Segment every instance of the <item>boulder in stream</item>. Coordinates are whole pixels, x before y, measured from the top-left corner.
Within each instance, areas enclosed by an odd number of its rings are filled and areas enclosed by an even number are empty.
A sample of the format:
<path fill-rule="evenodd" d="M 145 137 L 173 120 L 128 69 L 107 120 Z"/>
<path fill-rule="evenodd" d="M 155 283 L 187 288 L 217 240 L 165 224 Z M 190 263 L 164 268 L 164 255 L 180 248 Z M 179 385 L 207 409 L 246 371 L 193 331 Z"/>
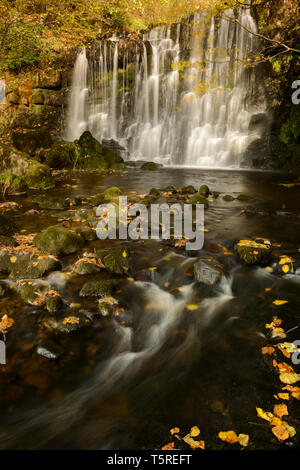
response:
<path fill-rule="evenodd" d="M 51 134 L 47 128 L 35 128 L 37 129 L 32 129 L 24 130 L 26 129 L 17 130 L 13 130 L 11 137 L 13 145 L 19 150 L 27 153 L 33 156 L 39 148 L 50 148 L 53 142 L 52 141 Z"/>
<path fill-rule="evenodd" d="M 241 240 L 235 245 L 235 249 L 237 252 L 241 260 L 243 260 L 247 264 L 265 264 L 269 261 L 271 253 L 271 242 L 268 240 L 255 239 L 257 240 Z"/>
<path fill-rule="evenodd" d="M 47 228 L 44 232 L 36 235 L 32 242 L 42 250 L 46 252 L 54 255 L 69 254 L 75 253 L 81 249 L 85 241 L 77 234 L 72 231 L 65 228 L 61 226 L 52 226 Z"/>
<path fill-rule="evenodd" d="M 100 280 L 95 280 L 86 282 L 83 286 L 79 294 L 80 297 L 97 297 L 102 298 L 100 297 L 110 296 L 113 292 L 115 285 L 115 281 L 111 280 L 107 280 L 99 279 Z"/>
<path fill-rule="evenodd" d="M 130 251 L 128 247 L 122 246 L 115 246 L 110 248 L 100 249 L 96 249 L 96 254 L 97 258 L 100 258 L 104 265 L 107 270 L 113 273 L 118 274 L 125 274 L 129 271 L 131 263 Z"/>
<path fill-rule="evenodd" d="M 197 281 L 206 285 L 212 286 L 218 283 L 221 279 L 223 274 L 224 266 L 217 261 L 212 259 L 199 259 L 194 265 L 194 276 Z"/>

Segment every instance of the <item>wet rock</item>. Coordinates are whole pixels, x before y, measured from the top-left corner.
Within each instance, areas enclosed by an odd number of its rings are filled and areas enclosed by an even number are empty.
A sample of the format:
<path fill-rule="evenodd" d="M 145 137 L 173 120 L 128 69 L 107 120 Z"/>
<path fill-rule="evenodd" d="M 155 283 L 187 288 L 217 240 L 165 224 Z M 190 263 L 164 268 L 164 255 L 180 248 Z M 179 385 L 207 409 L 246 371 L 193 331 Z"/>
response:
<path fill-rule="evenodd" d="M 87 260 L 79 260 L 76 264 L 74 270 L 77 274 L 82 275 L 87 275 L 99 273 L 100 269 L 95 263 L 86 261 Z"/>
<path fill-rule="evenodd" d="M 83 163 L 83 153 L 81 148 L 78 144 L 70 142 L 56 142 L 46 154 L 46 162 L 51 168 L 60 169 L 64 168 L 69 169 L 75 168 L 81 166 Z"/>
<path fill-rule="evenodd" d="M 104 317 L 110 317 L 115 314 L 118 303 L 118 301 L 112 297 L 110 296 L 106 296 L 98 300 L 98 306 L 100 314 Z"/>
<path fill-rule="evenodd" d="M 237 196 L 237 200 L 242 201 L 247 201 L 253 198 L 252 197 L 252 196 L 245 194 L 240 194 Z"/>
<path fill-rule="evenodd" d="M 158 170 L 159 166 L 156 163 L 152 162 L 147 162 L 145 163 L 141 166 L 142 171 L 143 170 L 152 171 Z"/>
<path fill-rule="evenodd" d="M 0 234 L 0 245 L 9 247 L 13 248 L 17 246 L 18 246 L 18 244 L 14 238 L 10 237 L 2 236 Z"/>
<path fill-rule="evenodd" d="M 114 154 L 115 154 L 121 157 L 128 153 L 126 149 L 119 144 L 120 143 L 112 139 L 109 140 L 103 139 L 101 143 L 102 147 L 104 150 L 108 150 Z"/>
<path fill-rule="evenodd" d="M 40 278 L 49 273 L 57 270 L 61 270 L 62 266 L 60 261 L 51 256 L 47 257 L 41 257 L 38 255 L 33 255 L 30 253 L 20 254 L 14 257 L 17 259 L 10 263 L 10 268 L 9 266 L 10 273 L 9 277 L 14 280 L 21 279 L 36 279 Z"/>
<path fill-rule="evenodd" d="M 83 239 L 77 234 L 61 226 L 51 226 L 41 233 L 35 236 L 33 243 L 37 246 L 42 250 L 49 253 L 56 255 L 66 254 L 70 254 L 75 253 L 81 249 L 84 243 Z"/>
<path fill-rule="evenodd" d="M 89 281 L 84 284 L 79 294 L 80 297 L 101 297 L 110 296 L 113 292 L 115 285 L 115 281 L 109 280 L 95 280 L 93 281 Z"/>
<path fill-rule="evenodd" d="M 223 274 L 224 267 L 218 261 L 210 259 L 201 259 L 194 264 L 194 276 L 197 281 L 209 286 L 212 286 L 216 284 L 220 281 Z"/>
<path fill-rule="evenodd" d="M 78 143 L 82 150 L 85 156 L 84 165 L 85 168 L 94 168 L 103 169 L 111 167 L 116 164 L 123 163 L 122 157 L 117 153 L 112 152 L 111 150 L 103 147 L 92 135 L 89 131 L 85 131 L 81 136 Z"/>
<path fill-rule="evenodd" d="M 46 303 L 46 309 L 50 314 L 54 314 L 58 313 L 62 306 L 63 306 L 63 302 L 61 297 L 58 295 L 53 295 L 49 297 L 48 296 Z"/>
<path fill-rule="evenodd" d="M 199 189 L 199 194 L 203 195 L 203 196 L 207 197 L 210 193 L 209 187 L 206 185 L 201 185 Z"/>
<path fill-rule="evenodd" d="M 9 288 L 7 284 L 4 282 L 0 281 L 0 298 L 6 297 L 7 296 L 9 292 Z"/>
<path fill-rule="evenodd" d="M 37 189 L 42 189 L 51 188 L 55 186 L 54 178 L 52 176 L 50 168 L 46 165 L 42 164 L 35 160 L 29 160 L 29 165 L 23 175 L 24 179 L 29 187 Z"/>
<path fill-rule="evenodd" d="M 39 148 L 50 148 L 53 142 L 49 130 L 45 128 L 37 128 L 39 129 L 23 130 L 13 130 L 11 137 L 13 145 L 19 150 L 27 153 L 33 156 Z"/>
<path fill-rule="evenodd" d="M 114 202 L 123 194 L 121 190 L 117 187 L 111 187 L 109 188 L 103 192 L 96 195 L 91 198 L 91 204 L 94 206 L 105 203 Z"/>
<path fill-rule="evenodd" d="M 270 258 L 271 252 L 271 243 L 267 240 L 263 240 L 257 239 L 255 240 L 242 240 L 238 242 L 235 246 L 235 250 L 236 250 L 240 258 L 247 264 L 264 264 L 268 262 Z"/>
<path fill-rule="evenodd" d="M 29 284 L 23 281 L 18 281 L 15 287 L 15 291 L 19 294 L 23 302 L 27 305 L 34 305 L 35 300 L 39 297 L 45 288 L 45 287 Z"/>
<path fill-rule="evenodd" d="M 82 208 L 78 210 L 77 210 L 74 215 L 73 220 L 85 221 L 94 221 L 96 216 L 95 210 L 94 209 Z"/>
<path fill-rule="evenodd" d="M 153 188 L 149 191 L 149 195 L 156 197 L 159 197 L 160 195 L 160 190 L 156 188 Z"/>
<path fill-rule="evenodd" d="M 231 202 L 235 200 L 235 198 L 233 196 L 229 195 L 224 195 L 222 199 L 226 202 Z"/>
<path fill-rule="evenodd" d="M 1 173 L 0 174 L 0 190 L 3 196 L 6 195 L 11 195 L 25 192 L 27 188 L 27 185 L 25 180 L 24 179 L 13 174 L 8 172 L 3 172 Z"/>
<path fill-rule="evenodd" d="M 117 246 L 109 248 L 101 249 L 96 249 L 96 256 L 101 259 L 106 269 L 111 272 L 117 274 L 125 274 L 129 271 L 131 263 L 130 251 L 128 247 L 124 246 Z"/>
<path fill-rule="evenodd" d="M 208 208 L 208 203 L 206 199 L 202 194 L 197 193 L 189 199 L 188 202 L 192 204 L 203 204 L 205 208 Z"/>
<path fill-rule="evenodd" d="M 90 326 L 88 325 L 92 323 L 86 317 L 79 314 L 78 315 L 76 314 L 77 315 L 72 315 L 64 317 L 65 318 L 58 322 L 57 326 L 57 330 L 62 333 L 67 334 L 77 332 L 85 327 Z"/>
<path fill-rule="evenodd" d="M 93 241 L 97 239 L 96 231 L 89 227 L 76 227 L 75 230 L 77 234 L 78 234 L 87 242 Z"/>
<path fill-rule="evenodd" d="M 50 339 L 44 339 L 37 347 L 37 354 L 48 359 L 55 360 L 59 359 L 62 355 L 63 354 L 61 349 L 60 349 L 56 343 Z"/>
<path fill-rule="evenodd" d="M 172 185 L 169 185 L 165 187 L 162 190 L 163 192 L 176 194 L 177 193 L 177 189 L 176 187 Z"/>
<path fill-rule="evenodd" d="M 197 191 L 193 186 L 189 185 L 190 186 L 181 187 L 179 191 L 183 194 L 193 194 L 197 193 Z"/>
<path fill-rule="evenodd" d="M 17 232 L 19 230 L 17 225 L 8 218 L 7 217 L 0 214 L 0 235 L 6 236 L 10 236 Z"/>
<path fill-rule="evenodd" d="M 65 199 L 60 198 L 45 194 L 33 200 L 37 204 L 38 204 L 41 209 L 52 210 L 64 210 L 69 207 L 69 202 Z"/>

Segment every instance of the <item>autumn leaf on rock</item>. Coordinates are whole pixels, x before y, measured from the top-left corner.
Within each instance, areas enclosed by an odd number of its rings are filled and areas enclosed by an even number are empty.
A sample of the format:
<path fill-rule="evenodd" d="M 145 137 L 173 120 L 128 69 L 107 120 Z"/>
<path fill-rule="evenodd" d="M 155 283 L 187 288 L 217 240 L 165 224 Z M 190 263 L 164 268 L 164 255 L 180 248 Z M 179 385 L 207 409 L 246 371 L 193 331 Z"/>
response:
<path fill-rule="evenodd" d="M 267 347 L 262 347 L 262 354 L 264 355 L 268 354 L 266 355 L 271 355 L 275 352 L 275 348 L 266 346 Z"/>
<path fill-rule="evenodd" d="M 199 428 L 197 426 L 193 426 L 190 431 L 190 435 L 191 437 L 195 437 L 199 436 L 200 432 Z"/>
<path fill-rule="evenodd" d="M 290 438 L 290 435 L 288 431 L 283 425 L 279 425 L 272 428 L 272 432 L 277 438 L 280 442 L 282 442 Z"/>
<path fill-rule="evenodd" d="M 239 434 L 238 438 L 239 442 L 239 444 L 243 447 L 247 447 L 249 442 L 249 435 L 243 434 Z"/>
<path fill-rule="evenodd" d="M 171 436 L 172 435 L 177 434 L 180 432 L 180 428 L 178 427 L 174 427 L 176 428 L 172 428 L 170 431 Z"/>

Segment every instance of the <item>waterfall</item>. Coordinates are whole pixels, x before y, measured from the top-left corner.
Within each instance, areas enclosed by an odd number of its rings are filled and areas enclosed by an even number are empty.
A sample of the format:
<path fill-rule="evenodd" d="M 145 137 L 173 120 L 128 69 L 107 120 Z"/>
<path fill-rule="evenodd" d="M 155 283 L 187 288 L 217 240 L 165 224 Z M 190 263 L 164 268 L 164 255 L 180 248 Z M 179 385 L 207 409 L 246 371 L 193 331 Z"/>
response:
<path fill-rule="evenodd" d="M 250 53 L 254 53 L 258 46 L 256 37 L 248 32 L 258 30 L 248 7 L 242 7 L 237 11 L 227 10 L 223 17 L 214 17 L 207 13 L 195 14 L 189 27 L 183 22 L 177 25 L 157 27 L 143 34 L 142 41 L 129 51 L 129 42 L 115 37 L 101 42 L 99 48 L 89 57 L 88 72 L 85 51 L 80 51 L 75 64 L 68 122 L 68 139 L 73 140 L 88 128 L 97 139 L 115 139 L 128 150 L 130 159 L 152 161 L 168 165 L 181 165 L 205 167 L 238 167 L 249 144 L 261 135 L 247 132 L 252 115 L 265 110 L 265 103 L 259 103 L 254 106 L 249 99 L 256 79 L 254 70 L 245 67 Z"/>
<path fill-rule="evenodd" d="M 68 115 L 67 140 L 72 141 L 79 137 L 87 129 L 86 114 L 86 99 L 88 92 L 87 78 L 88 62 L 85 48 L 83 48 L 78 55 L 75 63 L 72 81 L 72 86 L 69 103 Z"/>

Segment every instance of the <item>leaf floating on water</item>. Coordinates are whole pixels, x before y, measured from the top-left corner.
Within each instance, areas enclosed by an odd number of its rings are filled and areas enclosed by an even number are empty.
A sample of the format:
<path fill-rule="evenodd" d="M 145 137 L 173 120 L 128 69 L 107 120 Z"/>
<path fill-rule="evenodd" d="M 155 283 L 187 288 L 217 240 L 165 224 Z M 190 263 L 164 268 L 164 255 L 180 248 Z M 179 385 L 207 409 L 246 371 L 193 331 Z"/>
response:
<path fill-rule="evenodd" d="M 285 373 L 281 373 L 279 377 L 281 381 L 282 382 L 286 384 L 293 384 L 299 381 L 300 381 L 300 374 L 298 374 L 294 372 L 289 372 Z"/>
<path fill-rule="evenodd" d="M 276 327 L 278 328 L 273 328 L 272 331 L 272 335 L 271 333 L 272 338 L 276 338 L 276 337 L 284 339 L 285 337 L 286 339 L 286 333 L 285 333 L 283 328 L 280 328 Z"/>
<path fill-rule="evenodd" d="M 263 411 L 261 408 L 256 408 L 257 413 L 258 417 L 259 417 L 270 422 L 273 417 L 273 415 L 272 413 Z"/>
<path fill-rule="evenodd" d="M 289 400 L 290 398 L 289 394 L 287 393 L 278 393 L 278 397 L 283 400 Z"/>
<path fill-rule="evenodd" d="M 225 441 L 231 444 L 233 444 L 239 441 L 239 439 L 235 431 L 230 430 L 230 431 L 223 432 L 219 432 L 218 437 L 223 441 Z"/>
<path fill-rule="evenodd" d="M 191 434 L 187 434 L 183 439 L 191 448 L 192 449 L 203 449 L 205 448 L 205 444 L 204 441 L 197 441 L 193 439 L 190 435 Z"/>
<path fill-rule="evenodd" d="M 188 304 L 186 307 L 186 309 L 190 311 L 194 311 L 198 309 L 198 305 L 196 304 Z"/>
<path fill-rule="evenodd" d="M 266 355 L 271 355 L 275 352 L 275 348 L 274 348 L 270 346 L 268 347 L 267 345 L 266 347 L 262 347 L 262 354 L 264 355 L 268 354 Z"/>
<path fill-rule="evenodd" d="M 167 445 L 163 446 L 161 450 L 178 450 L 180 449 L 175 449 L 174 444 L 174 442 L 170 442 L 172 443 L 168 443 Z"/>
<path fill-rule="evenodd" d="M 282 442 L 290 438 L 290 435 L 288 431 L 285 426 L 281 425 L 280 425 L 272 428 L 272 432 L 277 438 L 280 442 Z"/>
<path fill-rule="evenodd" d="M 180 428 L 178 427 L 174 427 L 176 428 L 172 428 L 170 431 L 171 436 L 172 435 L 177 434 L 180 432 Z"/>
<path fill-rule="evenodd" d="M 190 436 L 192 437 L 196 437 L 200 435 L 200 430 L 197 426 L 193 426 L 190 431 Z"/>
<path fill-rule="evenodd" d="M 286 300 L 276 300 L 272 302 L 274 303 L 273 304 L 276 306 L 280 306 L 285 304 L 289 302 Z"/>
<path fill-rule="evenodd" d="M 79 318 L 74 316 L 69 316 L 71 317 L 65 317 L 62 323 L 65 325 L 68 324 L 79 324 Z"/>
<path fill-rule="evenodd" d="M 286 415 L 286 416 L 289 415 L 287 407 L 285 404 L 277 404 L 279 405 L 274 405 L 274 409 L 273 410 L 274 414 L 281 418 Z"/>
<path fill-rule="evenodd" d="M 238 438 L 239 442 L 239 444 L 243 447 L 247 447 L 249 443 L 249 435 L 243 434 L 239 434 Z"/>

